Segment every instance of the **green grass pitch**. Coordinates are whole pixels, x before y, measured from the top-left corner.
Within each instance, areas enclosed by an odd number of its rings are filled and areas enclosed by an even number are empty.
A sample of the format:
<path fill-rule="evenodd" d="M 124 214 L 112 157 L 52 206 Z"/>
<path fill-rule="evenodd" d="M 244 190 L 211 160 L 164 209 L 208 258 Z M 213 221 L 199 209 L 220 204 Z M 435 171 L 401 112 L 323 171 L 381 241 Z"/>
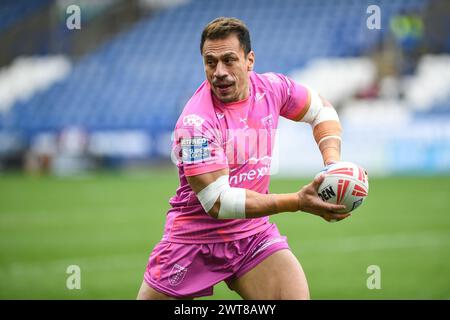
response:
<path fill-rule="evenodd" d="M 178 182 L 176 173 L 171 170 L 151 170 L 134 174 L 97 174 L 83 178 L 30 177 L 19 174 L 0 175 L 0 299 L 134 299 L 141 282 L 148 255 L 161 236 L 169 198 L 173 195 Z M 339 223 L 330 224 L 315 216 L 299 213 L 281 214 L 270 218 L 288 238 L 291 248 L 306 270 L 312 299 L 450 299 L 450 177 L 404 177 L 371 179 L 370 194 L 363 206 L 356 211 L 351 218 Z M 293 192 L 308 181 L 304 180 L 272 179 L 271 192 Z M 66 267 L 77 264 L 81 269 L 81 290 L 66 289 Z M 381 268 L 381 289 L 368 290 L 366 283 L 369 275 L 366 268 L 375 264 Z M 215 287 L 215 295 L 207 299 L 235 299 L 240 298 L 222 283 Z"/>

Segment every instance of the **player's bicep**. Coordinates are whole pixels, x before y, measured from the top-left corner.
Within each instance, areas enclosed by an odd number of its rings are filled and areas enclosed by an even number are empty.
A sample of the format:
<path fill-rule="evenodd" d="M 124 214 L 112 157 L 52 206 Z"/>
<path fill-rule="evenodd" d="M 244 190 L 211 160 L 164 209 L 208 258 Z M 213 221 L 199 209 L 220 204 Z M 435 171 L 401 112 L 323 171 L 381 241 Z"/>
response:
<path fill-rule="evenodd" d="M 189 176 L 188 175 L 187 180 L 193 191 L 197 194 L 199 193 L 209 185 L 216 181 L 220 177 L 225 175 L 229 175 L 229 170 L 230 169 L 226 168 L 217 171 L 205 173 L 203 174 L 193 176 Z"/>
<path fill-rule="evenodd" d="M 229 183 L 229 174 L 228 169 L 222 169 L 217 171 L 196 176 L 192 176 L 188 178 L 188 181 L 195 192 L 199 201 L 207 214 L 215 218 L 222 219 L 242 219 L 246 218 L 245 212 L 246 200 L 246 189 L 240 188 L 232 188 Z"/>
<path fill-rule="evenodd" d="M 273 84 L 274 91 L 279 99 L 279 114 L 283 117 L 295 121 L 299 121 L 303 117 L 307 110 L 310 103 L 310 98 L 308 88 L 285 76 L 281 74 L 277 74 L 278 80 L 280 80 Z"/>
<path fill-rule="evenodd" d="M 331 135 L 340 136 L 340 131 L 341 131 L 339 118 L 337 112 L 329 101 L 325 99 L 316 91 L 314 89 L 308 88 L 308 96 L 310 97 L 309 102 L 298 121 L 309 123 L 312 127 L 314 131 L 314 136 L 320 140 L 316 139 L 318 143 L 323 138 Z"/>
<path fill-rule="evenodd" d="M 188 176 L 187 180 L 192 189 L 196 194 L 200 202 L 206 213 L 217 219 L 220 208 L 220 195 L 223 190 L 223 188 L 228 186 L 229 169 L 227 168 L 216 171 L 198 175 L 192 176 Z"/>
<path fill-rule="evenodd" d="M 325 163 L 329 163 L 331 161 L 338 161 L 340 158 L 340 152 L 341 136 L 342 130 L 338 115 L 331 103 L 318 94 L 315 90 L 308 88 L 309 94 L 311 97 L 309 106 L 302 118 L 300 120 L 301 122 L 305 122 L 310 124 L 313 130 L 313 136 L 320 150 Z"/>

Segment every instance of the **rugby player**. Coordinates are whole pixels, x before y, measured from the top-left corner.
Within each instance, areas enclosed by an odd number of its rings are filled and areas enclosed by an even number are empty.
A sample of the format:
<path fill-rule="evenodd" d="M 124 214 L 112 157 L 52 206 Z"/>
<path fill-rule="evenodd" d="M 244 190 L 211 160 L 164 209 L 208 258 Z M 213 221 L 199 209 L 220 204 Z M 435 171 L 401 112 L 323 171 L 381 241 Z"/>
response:
<path fill-rule="evenodd" d="M 210 22 L 202 32 L 200 47 L 206 78 L 186 105 L 176 125 L 173 149 L 177 157 L 180 183 L 175 196 L 170 199 L 171 207 L 167 214 L 164 235 L 151 253 L 137 299 L 189 299 L 212 295 L 214 285 L 223 281 L 244 299 L 310 299 L 306 277 L 298 260 L 290 250 L 286 237 L 280 234 L 275 224 L 269 222 L 270 215 L 286 212 L 299 213 L 305 212 L 319 216 L 330 222 L 345 219 L 350 215 L 335 212 L 345 206 L 326 203 L 318 197 L 317 190 L 324 178 L 321 174 L 298 191 L 287 194 L 269 194 L 270 169 L 273 141 L 280 116 L 291 120 L 310 124 L 314 138 L 322 155 L 325 166 L 340 160 L 341 128 L 336 110 L 314 90 L 297 83 L 284 75 L 276 73 L 259 74 L 253 71 L 256 56 L 252 50 L 248 27 L 238 19 L 221 17 Z M 293 138 L 292 148 L 301 148 Z M 243 137 L 246 133 L 256 141 Z"/>

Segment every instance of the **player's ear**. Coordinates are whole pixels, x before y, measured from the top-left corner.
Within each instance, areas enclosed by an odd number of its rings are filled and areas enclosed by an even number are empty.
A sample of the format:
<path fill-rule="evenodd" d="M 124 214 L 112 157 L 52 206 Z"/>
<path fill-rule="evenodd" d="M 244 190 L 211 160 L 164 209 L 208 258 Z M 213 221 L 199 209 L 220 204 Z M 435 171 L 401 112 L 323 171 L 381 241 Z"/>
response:
<path fill-rule="evenodd" d="M 247 69 L 248 71 L 252 71 L 254 66 L 255 58 L 255 56 L 254 51 L 250 51 L 247 56 Z"/>

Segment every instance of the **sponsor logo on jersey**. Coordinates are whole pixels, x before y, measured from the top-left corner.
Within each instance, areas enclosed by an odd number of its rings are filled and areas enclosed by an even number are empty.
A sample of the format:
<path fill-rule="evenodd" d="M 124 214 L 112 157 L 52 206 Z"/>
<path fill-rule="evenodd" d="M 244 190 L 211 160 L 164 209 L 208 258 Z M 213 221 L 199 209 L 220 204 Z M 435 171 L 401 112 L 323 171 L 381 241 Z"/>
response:
<path fill-rule="evenodd" d="M 238 186 L 243 182 L 248 181 L 252 181 L 263 178 L 268 175 L 270 175 L 271 161 L 271 157 L 267 156 L 260 159 L 252 158 L 247 161 L 242 165 L 236 168 L 230 170 L 230 184 Z M 239 173 L 234 173 L 248 163 L 257 164 L 261 165 L 260 167 L 243 172 Z"/>
<path fill-rule="evenodd" d="M 259 93 L 261 92 L 257 92 L 255 95 L 255 102 L 259 102 L 260 101 L 265 97 L 266 93 L 265 92 Z"/>
<path fill-rule="evenodd" d="M 218 119 L 219 120 L 223 119 L 225 116 L 223 113 L 216 112 L 216 115 Z"/>
<path fill-rule="evenodd" d="M 197 127 L 202 125 L 203 124 L 205 120 L 199 116 L 195 114 L 191 114 L 186 116 L 183 118 L 183 125 L 188 126 L 193 126 Z"/>
<path fill-rule="evenodd" d="M 267 130 L 268 129 L 273 129 L 274 127 L 273 117 L 271 113 L 270 115 L 265 117 L 261 119 L 261 121 Z"/>
<path fill-rule="evenodd" d="M 193 137 L 191 138 L 182 138 L 180 142 L 182 153 L 182 161 L 187 164 L 190 164 L 207 159 L 211 156 L 211 152 L 209 142 L 207 138 L 201 137 Z"/>

